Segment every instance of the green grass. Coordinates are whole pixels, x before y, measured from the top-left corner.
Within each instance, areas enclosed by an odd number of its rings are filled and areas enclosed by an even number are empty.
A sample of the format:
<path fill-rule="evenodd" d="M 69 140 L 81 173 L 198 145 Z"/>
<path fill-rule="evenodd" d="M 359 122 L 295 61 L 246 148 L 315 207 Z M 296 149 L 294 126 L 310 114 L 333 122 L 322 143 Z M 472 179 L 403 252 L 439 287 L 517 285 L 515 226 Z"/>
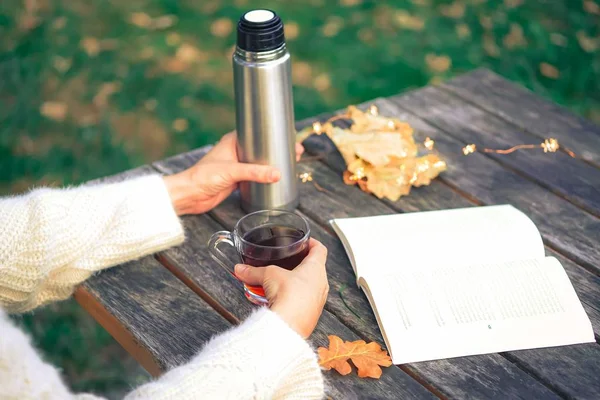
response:
<path fill-rule="evenodd" d="M 62 185 L 71 184 L 114 173 L 215 141 L 221 134 L 235 127 L 230 56 L 235 40 L 234 23 L 243 11 L 256 7 L 270 7 L 279 12 L 286 23 L 289 47 L 293 57 L 295 107 L 297 119 L 444 80 L 483 65 L 590 119 L 600 121 L 600 5 L 597 0 L 463 0 L 459 1 L 425 0 L 382 1 L 352 0 L 263 1 L 133 0 L 124 2 L 115 0 L 23 1 L 0 2 L 0 193 L 19 193 L 36 184 Z M 41 310 L 23 320 L 51 361 L 63 367 L 69 383 L 78 390 L 94 390 L 102 393 L 123 390 L 140 376 L 116 343 L 71 301 Z M 101 349 L 112 356 L 99 357 Z"/>

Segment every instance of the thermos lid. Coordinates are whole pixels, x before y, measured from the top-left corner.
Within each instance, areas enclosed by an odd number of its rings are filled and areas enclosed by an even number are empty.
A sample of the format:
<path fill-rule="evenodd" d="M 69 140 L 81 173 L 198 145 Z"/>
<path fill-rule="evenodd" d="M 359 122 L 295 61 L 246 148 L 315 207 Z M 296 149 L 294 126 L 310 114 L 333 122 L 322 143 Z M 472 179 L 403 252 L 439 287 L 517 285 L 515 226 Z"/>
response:
<path fill-rule="evenodd" d="M 257 9 L 245 13 L 239 20 L 237 30 L 237 47 L 243 50 L 253 52 L 263 52 L 273 50 L 278 48 L 285 43 L 283 24 L 280 18 L 275 12 L 265 9 Z"/>

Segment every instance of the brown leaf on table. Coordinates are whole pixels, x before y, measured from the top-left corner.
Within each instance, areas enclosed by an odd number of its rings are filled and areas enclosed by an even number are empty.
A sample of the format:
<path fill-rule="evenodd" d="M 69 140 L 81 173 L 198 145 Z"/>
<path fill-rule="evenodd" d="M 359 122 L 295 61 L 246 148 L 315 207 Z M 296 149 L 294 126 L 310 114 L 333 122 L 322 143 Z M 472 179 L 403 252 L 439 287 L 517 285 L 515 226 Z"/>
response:
<path fill-rule="evenodd" d="M 353 185 L 358 184 L 361 190 L 367 193 L 371 193 L 368 187 L 367 176 L 366 178 L 367 171 L 374 168 L 360 159 L 356 159 L 356 160 L 349 164 L 346 171 L 344 171 L 343 180 L 348 185 Z"/>
<path fill-rule="evenodd" d="M 394 131 L 406 138 L 412 137 L 413 131 L 410 125 L 397 119 L 389 118 L 363 111 L 354 106 L 349 106 L 347 112 L 347 117 L 353 121 L 350 131 L 354 133 L 364 133 L 382 131 L 391 132 L 389 131 Z"/>
<path fill-rule="evenodd" d="M 370 169 L 366 172 L 367 182 L 367 189 L 379 198 L 387 198 L 392 201 L 397 201 L 401 196 L 409 194 L 411 189 L 411 180 L 414 174 L 414 165 L 410 171 L 405 170 L 404 165 L 400 167 L 390 166 Z"/>
<path fill-rule="evenodd" d="M 439 174 L 447 169 L 447 164 L 436 155 L 430 154 L 416 159 L 416 173 L 411 180 L 411 184 L 416 187 L 430 184 L 431 180 L 438 176 Z"/>
<path fill-rule="evenodd" d="M 383 132 L 353 133 L 343 129 L 334 127 L 331 138 L 348 164 L 352 162 L 358 157 L 368 162 L 374 166 L 383 166 L 390 162 L 390 157 L 396 157 L 400 158 L 413 156 L 416 154 L 417 148 L 412 138 L 409 140 L 405 139 L 402 135 L 396 132 Z"/>
<path fill-rule="evenodd" d="M 345 170 L 343 174 L 343 180 L 345 184 L 350 185 L 354 185 L 357 183 L 357 179 L 355 177 L 353 173 L 348 170 Z"/>
<path fill-rule="evenodd" d="M 296 134 L 296 141 L 301 142 L 313 134 L 326 134 L 334 144 L 346 163 L 346 170 L 343 175 L 343 182 L 348 185 L 358 185 L 365 193 L 371 193 L 380 198 L 386 198 L 392 201 L 398 200 L 401 196 L 409 194 L 412 187 L 427 185 L 442 172 L 446 169 L 446 163 L 435 154 L 429 154 L 417 158 L 418 149 L 413 136 L 413 129 L 409 124 L 394 118 L 387 118 L 380 115 L 377 107 L 373 104 L 367 111 L 363 111 L 354 106 L 349 106 L 345 113 L 341 113 L 322 123 L 317 121 Z M 332 124 L 341 119 L 352 120 L 352 125 L 348 130 Z M 427 138 L 424 145 L 429 151 L 433 151 L 433 140 Z"/>
<path fill-rule="evenodd" d="M 367 377 L 379 379 L 382 373 L 381 366 L 388 367 L 393 364 L 386 351 L 382 349 L 377 343 L 373 342 L 367 343 L 362 340 L 351 342 L 347 342 L 334 335 L 329 335 L 329 348 L 320 347 L 318 350 L 319 360 L 319 364 L 326 370 L 334 369 L 342 375 L 347 375 L 353 370 L 347 360 L 351 360 L 358 370 L 358 376 L 363 378 Z"/>
<path fill-rule="evenodd" d="M 349 356 L 349 350 L 345 342 L 337 336 L 333 335 L 329 335 L 329 348 L 324 348 L 322 347 L 318 348 L 318 353 L 320 362 L 319 363 L 324 369 L 329 370 L 333 368 L 342 375 L 347 375 L 353 370 L 348 362 Z"/>
<path fill-rule="evenodd" d="M 392 201 L 396 201 L 402 196 L 409 194 L 412 186 L 417 187 L 430 184 L 431 180 L 436 177 L 442 172 L 446 170 L 446 163 L 433 153 L 425 156 L 417 158 L 412 157 L 406 158 L 393 158 L 389 163 L 384 166 L 375 167 L 359 158 L 348 165 L 343 177 L 345 184 L 352 185 L 358 184 L 362 190 L 368 193 L 372 193 L 379 198 L 386 198 Z"/>

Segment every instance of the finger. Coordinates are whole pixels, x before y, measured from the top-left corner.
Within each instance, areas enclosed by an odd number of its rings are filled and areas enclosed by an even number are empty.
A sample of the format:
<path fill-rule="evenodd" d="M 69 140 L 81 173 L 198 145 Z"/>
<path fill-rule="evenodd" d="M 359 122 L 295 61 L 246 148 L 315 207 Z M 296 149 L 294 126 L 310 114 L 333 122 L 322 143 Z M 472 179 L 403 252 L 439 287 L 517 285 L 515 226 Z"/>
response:
<path fill-rule="evenodd" d="M 236 140 L 235 132 L 231 132 L 222 136 L 221 138 L 212 148 L 206 155 L 199 160 L 199 162 L 207 162 L 208 160 L 215 161 L 223 158 L 224 154 L 229 152 L 232 147 L 232 141 Z"/>
<path fill-rule="evenodd" d="M 305 258 L 300 265 L 306 264 L 310 264 L 325 265 L 327 258 L 327 249 L 325 246 L 315 239 L 311 238 L 309 241 L 309 253 Z"/>
<path fill-rule="evenodd" d="M 281 174 L 277 168 L 270 166 L 253 164 L 237 163 L 227 164 L 225 173 L 227 173 L 230 179 L 231 183 L 236 183 L 246 181 L 261 183 L 273 183 L 279 181 Z"/>
<path fill-rule="evenodd" d="M 266 268 L 264 267 L 254 267 L 242 264 L 235 265 L 234 271 L 237 278 L 241 280 L 245 284 L 253 286 L 258 285 L 262 285 L 265 278 Z"/>
<path fill-rule="evenodd" d="M 295 144 L 296 160 L 299 161 L 305 149 L 301 143 L 297 143 Z"/>

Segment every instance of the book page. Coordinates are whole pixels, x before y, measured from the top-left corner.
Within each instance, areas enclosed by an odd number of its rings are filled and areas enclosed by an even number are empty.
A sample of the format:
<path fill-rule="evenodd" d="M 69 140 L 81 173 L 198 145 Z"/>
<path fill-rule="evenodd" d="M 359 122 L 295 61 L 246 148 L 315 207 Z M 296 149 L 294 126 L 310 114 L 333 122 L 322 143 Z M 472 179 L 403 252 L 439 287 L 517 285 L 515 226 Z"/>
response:
<path fill-rule="evenodd" d="M 385 333 L 386 343 L 395 364 L 488 353 L 590 342 L 595 340 L 591 324 L 563 268 L 555 258 L 546 258 L 495 264 L 465 266 L 433 267 L 424 266 L 396 269 L 393 273 L 368 280 L 371 302 L 377 309 L 380 326 Z"/>
<path fill-rule="evenodd" d="M 369 217 L 337 219 L 332 221 L 332 226 L 341 239 L 348 254 L 353 263 L 357 277 L 372 277 L 372 271 L 379 273 L 403 267 L 421 265 L 461 265 L 481 263 L 491 259 L 494 263 L 523 259 L 543 258 L 545 254 L 542 239 L 533 222 L 524 214 L 510 205 L 503 205 L 389 215 Z"/>

